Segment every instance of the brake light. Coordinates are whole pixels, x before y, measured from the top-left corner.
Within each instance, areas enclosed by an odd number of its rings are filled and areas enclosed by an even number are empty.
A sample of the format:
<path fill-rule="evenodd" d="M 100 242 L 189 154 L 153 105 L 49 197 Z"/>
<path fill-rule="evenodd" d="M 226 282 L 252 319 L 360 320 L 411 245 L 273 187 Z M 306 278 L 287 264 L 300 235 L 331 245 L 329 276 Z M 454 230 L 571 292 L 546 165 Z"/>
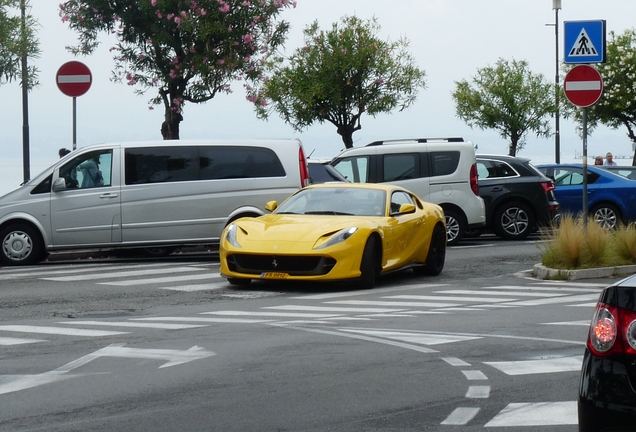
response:
<path fill-rule="evenodd" d="M 548 193 L 554 190 L 555 190 L 555 186 L 553 182 L 549 181 L 551 182 L 541 182 L 541 185 L 546 193 Z"/>
<path fill-rule="evenodd" d="M 310 185 L 310 179 L 307 162 L 304 153 L 302 146 L 299 149 L 299 163 L 301 182 L 301 188 Z"/>
<path fill-rule="evenodd" d="M 477 165 L 473 164 L 470 169 L 470 185 L 471 189 L 476 196 L 480 196 L 479 195 L 478 176 Z"/>
<path fill-rule="evenodd" d="M 594 313 L 588 337 L 587 346 L 596 356 L 606 356 L 616 353 L 623 353 L 632 355 L 636 355 L 636 312 L 625 309 L 613 307 L 603 303 L 599 303 Z"/>

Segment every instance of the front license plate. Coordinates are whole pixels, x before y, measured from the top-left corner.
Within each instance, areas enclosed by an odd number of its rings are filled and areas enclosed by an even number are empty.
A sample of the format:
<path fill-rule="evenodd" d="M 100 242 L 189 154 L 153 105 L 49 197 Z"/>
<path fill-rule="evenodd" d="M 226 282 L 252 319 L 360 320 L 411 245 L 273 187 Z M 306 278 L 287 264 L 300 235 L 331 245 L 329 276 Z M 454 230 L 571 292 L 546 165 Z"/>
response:
<path fill-rule="evenodd" d="M 261 274 L 261 278 L 266 279 L 283 279 L 288 278 L 289 275 L 287 273 L 277 272 L 265 272 Z"/>

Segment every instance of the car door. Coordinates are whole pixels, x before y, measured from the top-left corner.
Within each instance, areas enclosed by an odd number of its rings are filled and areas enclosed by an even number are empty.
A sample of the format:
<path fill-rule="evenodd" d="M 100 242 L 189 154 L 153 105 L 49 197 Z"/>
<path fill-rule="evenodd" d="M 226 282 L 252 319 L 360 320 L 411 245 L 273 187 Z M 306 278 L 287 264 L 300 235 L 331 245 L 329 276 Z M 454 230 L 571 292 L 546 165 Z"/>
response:
<path fill-rule="evenodd" d="M 423 227 L 422 215 L 418 211 L 416 205 L 416 211 L 412 213 L 402 214 L 398 214 L 401 204 L 416 204 L 413 198 L 407 193 L 403 191 L 392 191 L 390 201 L 388 225 L 384 238 L 384 257 L 386 262 L 385 267 L 386 270 L 399 267 L 411 261 L 411 257 L 417 254 Z"/>
<path fill-rule="evenodd" d="M 117 244 L 121 239 L 119 165 L 115 162 L 118 151 L 112 148 L 100 150 L 95 150 L 77 155 L 54 171 L 53 184 L 50 201 L 51 235 L 53 245 L 57 247 L 83 245 L 88 247 Z M 64 188 L 58 189 L 60 184 L 65 184 Z"/>
<path fill-rule="evenodd" d="M 576 214 L 582 211 L 583 207 L 583 169 L 578 167 L 554 167 L 554 179 L 556 187 L 556 196 L 562 210 L 569 213 Z M 601 186 L 597 185 L 595 181 L 599 179 L 599 175 L 588 170 L 587 183 L 588 206 L 594 202 L 594 196 Z"/>

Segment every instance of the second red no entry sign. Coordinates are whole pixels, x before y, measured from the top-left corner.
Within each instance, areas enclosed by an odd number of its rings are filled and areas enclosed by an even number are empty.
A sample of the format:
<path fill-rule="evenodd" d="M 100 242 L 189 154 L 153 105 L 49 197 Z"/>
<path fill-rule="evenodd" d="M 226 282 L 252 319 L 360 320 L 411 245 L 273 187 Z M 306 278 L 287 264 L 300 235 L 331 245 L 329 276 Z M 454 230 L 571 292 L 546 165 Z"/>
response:
<path fill-rule="evenodd" d="M 603 90 L 603 80 L 599 72 L 593 67 L 586 65 L 578 65 L 569 71 L 564 80 L 564 88 L 565 94 L 569 101 L 575 105 L 581 107 L 588 107 L 596 103 L 601 97 Z"/>

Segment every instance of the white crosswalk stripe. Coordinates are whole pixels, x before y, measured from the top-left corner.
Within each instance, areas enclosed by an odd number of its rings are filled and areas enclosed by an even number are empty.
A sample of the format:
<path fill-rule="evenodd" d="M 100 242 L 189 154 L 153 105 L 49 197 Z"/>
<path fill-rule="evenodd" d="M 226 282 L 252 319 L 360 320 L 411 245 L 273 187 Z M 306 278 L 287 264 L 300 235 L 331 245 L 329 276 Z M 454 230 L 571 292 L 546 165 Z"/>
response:
<path fill-rule="evenodd" d="M 561 402 L 521 403 L 510 403 L 484 426 L 487 427 L 505 427 L 536 426 L 541 427 L 563 425 L 574 425 L 578 424 L 577 409 L 577 405 L 576 401 L 565 401 Z"/>

